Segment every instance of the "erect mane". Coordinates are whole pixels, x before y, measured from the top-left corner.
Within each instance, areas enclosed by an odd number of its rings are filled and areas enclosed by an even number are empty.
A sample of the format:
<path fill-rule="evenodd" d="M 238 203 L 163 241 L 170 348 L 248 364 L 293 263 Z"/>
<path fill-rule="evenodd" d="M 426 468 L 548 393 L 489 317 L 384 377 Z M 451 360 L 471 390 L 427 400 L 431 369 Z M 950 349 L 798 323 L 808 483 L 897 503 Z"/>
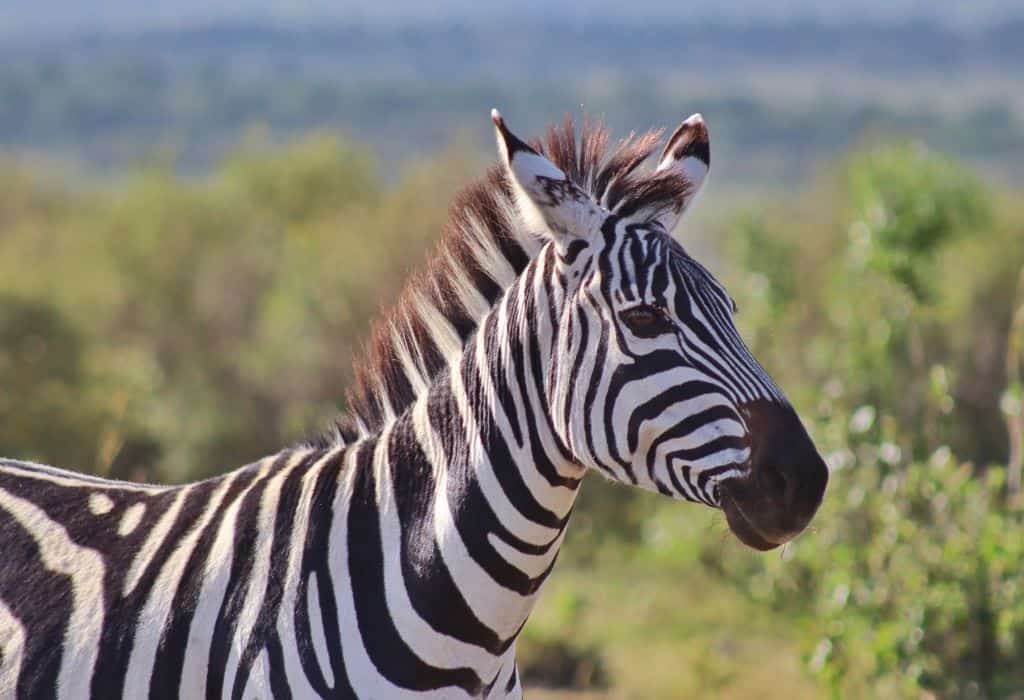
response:
<path fill-rule="evenodd" d="M 348 411 L 336 421 L 335 429 L 320 440 L 333 445 L 379 431 L 387 421 L 411 405 L 454 354 L 458 353 L 476 329 L 477 325 L 542 247 L 544 240 L 537 232 L 529 231 L 517 211 L 514 198 L 502 166 L 490 166 L 484 177 L 468 186 L 455 196 L 441 239 L 423 269 L 410 276 L 393 307 L 374 323 L 368 342 L 354 368 L 354 382 L 347 395 Z M 641 207 L 670 206 L 689 185 L 677 175 L 639 171 L 661 138 L 661 130 L 629 136 L 610 150 L 608 129 L 584 119 L 579 135 L 572 119 L 567 115 L 561 126 L 551 126 L 542 140 L 530 143 L 606 209 L 626 214 Z"/>

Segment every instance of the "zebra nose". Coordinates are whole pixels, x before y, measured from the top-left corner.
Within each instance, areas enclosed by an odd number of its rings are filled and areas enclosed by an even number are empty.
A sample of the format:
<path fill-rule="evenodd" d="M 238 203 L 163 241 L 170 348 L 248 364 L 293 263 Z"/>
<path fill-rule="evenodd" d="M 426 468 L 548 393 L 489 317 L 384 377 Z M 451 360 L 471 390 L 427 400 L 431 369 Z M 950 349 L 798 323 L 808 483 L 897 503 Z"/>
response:
<path fill-rule="evenodd" d="M 790 406 L 771 402 L 760 402 L 745 408 L 752 449 L 749 473 L 744 476 L 722 484 L 722 507 L 732 530 L 745 543 L 759 549 L 769 549 L 789 541 L 806 528 L 820 505 L 828 480 L 827 468 L 795 412 Z"/>

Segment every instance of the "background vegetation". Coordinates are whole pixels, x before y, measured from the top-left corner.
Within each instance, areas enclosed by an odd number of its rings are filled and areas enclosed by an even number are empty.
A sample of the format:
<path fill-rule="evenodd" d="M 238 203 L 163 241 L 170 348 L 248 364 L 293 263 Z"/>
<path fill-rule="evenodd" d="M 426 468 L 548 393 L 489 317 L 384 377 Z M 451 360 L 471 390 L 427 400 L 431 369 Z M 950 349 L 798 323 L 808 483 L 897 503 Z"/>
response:
<path fill-rule="evenodd" d="M 713 130 L 716 168 L 708 192 L 677 236 L 715 271 L 738 300 L 744 337 L 802 414 L 832 471 L 829 493 L 812 529 L 779 553 L 757 554 L 738 545 L 717 513 L 588 479 L 557 570 L 521 644 L 526 678 L 538 697 L 665 698 L 1024 698 L 1024 515 L 1019 494 L 1024 430 L 1024 235 L 1019 18 L 975 26 L 858 14 L 837 24 L 790 17 L 782 23 L 687 23 L 677 18 L 629 29 L 607 17 L 562 28 L 553 20 L 495 25 L 426 24 L 260 25 L 218 19 L 213 25 L 14 35 L 0 46 L 0 302 L 0 453 L 127 479 L 185 481 L 228 470 L 317 431 L 337 410 L 368 323 L 423 258 L 440 229 L 452 194 L 491 158 L 485 111 L 496 101 L 528 131 L 581 102 L 617 127 L 675 123 L 688 110 L 703 110 Z M 567 60 L 540 70 L 543 48 L 557 36 Z"/>
<path fill-rule="evenodd" d="M 1020 421 L 1020 336 L 1024 331 L 1024 213 L 1012 192 L 986 185 L 961 164 L 914 144 L 859 149 L 838 167 L 827 186 L 720 218 L 708 225 L 722 260 L 717 269 L 739 301 L 745 336 L 798 406 L 833 470 L 829 495 L 813 529 L 780 555 L 755 555 L 733 542 L 719 516 L 592 480 L 588 483 L 557 575 L 525 640 L 526 673 L 537 684 L 599 687 L 644 697 L 710 692 L 743 698 L 770 681 L 779 694 L 884 696 L 1003 697 L 1024 686 L 1024 589 L 1018 576 L 1024 541 L 1023 513 L 1007 488 L 1008 422 Z M 368 320 L 389 298 L 439 230 L 450 193 L 473 167 L 456 152 L 413 167 L 392 186 L 380 183 L 368 152 L 326 136 L 310 136 L 283 148 L 243 147 L 202 180 L 185 180 L 159 166 L 140 171 L 110 190 L 64 190 L 17 169 L 6 169 L 0 189 L 0 443 L 3 453 L 125 478 L 181 481 L 232 468 L 312 432 L 331 414 L 349 376 L 349 361 Z"/>

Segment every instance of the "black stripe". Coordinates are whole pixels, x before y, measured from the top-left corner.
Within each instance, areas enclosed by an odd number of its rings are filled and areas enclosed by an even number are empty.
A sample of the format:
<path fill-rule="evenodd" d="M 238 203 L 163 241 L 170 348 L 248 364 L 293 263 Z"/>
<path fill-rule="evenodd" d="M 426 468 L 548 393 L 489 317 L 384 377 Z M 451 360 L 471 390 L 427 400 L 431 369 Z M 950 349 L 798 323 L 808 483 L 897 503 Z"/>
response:
<path fill-rule="evenodd" d="M 434 532 L 433 504 L 435 489 L 433 469 L 414 435 L 410 421 L 406 419 L 399 422 L 392 431 L 388 449 L 388 458 L 396 508 L 402 529 L 401 558 L 403 577 L 412 606 L 420 617 L 435 630 L 498 655 L 506 649 L 504 641 L 478 619 L 462 595 L 441 555 Z"/>
<path fill-rule="evenodd" d="M 460 506 L 452 512 L 456 527 L 471 556 L 501 585 L 524 595 L 534 592 L 544 579 L 531 579 L 500 556 L 487 537 L 492 534 L 511 546 L 525 552 L 538 553 L 547 549 L 532 546 L 518 538 L 499 522 L 490 503 L 481 490 L 474 465 L 471 461 L 467 437 L 458 430 L 451 430 L 449 426 L 460 425 L 459 409 L 450 393 L 438 388 L 431 393 L 428 414 L 441 439 L 448 466 L 447 488 L 450 502 Z M 479 436 L 499 484 L 506 495 L 523 516 L 540 524 L 560 530 L 569 517 L 560 518 L 541 506 L 534 498 L 499 431 L 485 429 Z M 489 425 L 492 419 L 483 413 L 476 417 L 482 426 Z"/>
<path fill-rule="evenodd" d="M 348 567 L 358 626 L 366 651 L 379 672 L 397 686 L 411 690 L 422 691 L 455 686 L 474 696 L 484 684 L 471 668 L 443 669 L 431 666 L 415 655 L 402 638 L 387 606 L 379 521 L 376 499 L 376 487 L 372 456 L 378 442 L 372 438 L 358 446 L 348 517 Z"/>
<path fill-rule="evenodd" d="M 254 564 L 254 557 L 260 525 L 259 519 L 260 504 L 269 480 L 287 463 L 292 454 L 286 451 L 280 454 L 266 474 L 254 484 L 249 492 L 243 496 L 235 524 L 230 574 L 224 597 L 213 630 L 208 667 L 207 688 L 208 697 L 218 698 L 223 696 L 226 670 L 238 622 L 238 617 L 243 607 Z"/>
<path fill-rule="evenodd" d="M 256 475 L 257 465 L 251 465 L 239 472 L 217 479 L 234 478 L 216 511 L 199 537 L 183 570 L 180 584 L 174 596 L 171 608 L 171 616 L 166 625 L 157 651 L 150 686 L 150 697 L 154 700 L 169 700 L 179 697 L 182 670 L 189 639 L 189 633 L 202 587 L 204 574 L 211 549 L 226 512 L 237 496 L 252 482 Z"/>
<path fill-rule="evenodd" d="M 484 330 L 484 339 L 487 355 L 491 360 L 494 370 L 490 372 L 496 398 L 500 404 L 503 416 L 508 422 L 513 434 L 513 438 L 518 446 L 523 444 L 523 434 L 518 415 L 518 406 L 508 381 L 508 376 L 504 360 L 506 349 L 499 340 L 498 315 L 493 313 L 487 320 Z"/>
<path fill-rule="evenodd" d="M 650 420 L 656 417 L 673 405 L 687 401 L 702 395 L 715 394 L 721 394 L 721 388 L 711 383 L 700 381 L 689 381 L 683 384 L 672 386 L 636 407 L 629 416 L 627 431 L 627 445 L 630 452 L 634 452 L 637 447 L 640 428 L 644 421 Z M 730 413 L 737 421 L 741 422 L 736 412 L 729 408 Z"/>
<path fill-rule="evenodd" d="M 0 598 L 25 629 L 25 643 L 21 668 L 17 680 L 16 695 L 19 700 L 47 700 L 57 697 L 57 687 L 68 623 L 72 611 L 73 597 L 70 578 L 47 570 L 43 565 L 40 551 L 34 539 L 6 510 L 0 509 L 0 532 L 4 533 L 4 566 L 0 566 Z"/>
<path fill-rule="evenodd" d="M 311 507 L 311 518 L 304 547 L 301 572 L 296 597 L 294 619 L 300 662 L 312 688 L 323 697 L 348 698 L 355 697 L 344 662 L 337 604 L 329 565 L 330 535 L 335 515 L 334 508 L 340 474 L 347 453 L 340 453 L 325 465 L 316 485 Z M 319 602 L 325 642 L 335 687 L 329 688 L 321 670 L 315 651 L 308 608 L 308 586 L 311 577 L 316 577 Z"/>
<path fill-rule="evenodd" d="M 274 658 L 269 658 L 271 679 L 276 679 L 280 686 L 284 675 L 283 656 L 278 638 L 277 622 L 287 574 L 290 542 L 302 489 L 302 479 L 310 467 L 324 453 L 316 452 L 305 456 L 299 464 L 292 468 L 282 484 L 276 510 L 274 514 L 268 578 L 261 607 L 244 650 L 241 655 L 232 691 L 232 699 L 237 700 L 241 698 L 254 663 L 264 648 L 276 644 L 276 664 Z M 285 684 L 286 698 L 292 697 Z M 263 522 L 260 528 L 266 528 L 269 523 Z M 283 697 L 275 693 L 275 698 Z"/>
<path fill-rule="evenodd" d="M 593 371 L 587 384 L 582 409 L 584 413 L 584 432 L 587 449 L 601 468 L 613 475 L 610 466 L 602 464 L 597 458 L 598 454 L 594 437 L 594 427 L 592 417 L 594 413 L 594 406 L 603 373 L 608 351 L 609 339 L 609 331 L 606 323 L 600 322 L 599 327 L 600 333 L 594 353 L 594 360 Z M 628 478 L 637 483 L 631 467 L 628 463 L 624 466 Z M 592 296 L 587 292 L 586 298 L 595 310 L 600 308 Z"/>
<path fill-rule="evenodd" d="M 108 612 L 99 641 L 99 650 L 91 681 L 90 692 L 93 697 L 120 697 L 124 690 L 124 684 L 138 626 L 157 621 L 142 620 L 137 616 L 146 603 L 166 560 L 174 553 L 180 541 L 194 525 L 206 504 L 213 485 L 210 481 L 193 486 L 178 514 L 131 593 L 122 597 L 127 573 L 150 533 L 181 493 L 177 490 L 162 493 L 157 497 L 143 501 L 146 505 L 146 516 L 132 534 L 139 536 L 134 542 L 118 541 L 115 529 L 105 530 L 107 542 L 97 542 L 93 546 L 112 554 L 106 561 L 107 566 L 104 584 L 105 607 Z"/>

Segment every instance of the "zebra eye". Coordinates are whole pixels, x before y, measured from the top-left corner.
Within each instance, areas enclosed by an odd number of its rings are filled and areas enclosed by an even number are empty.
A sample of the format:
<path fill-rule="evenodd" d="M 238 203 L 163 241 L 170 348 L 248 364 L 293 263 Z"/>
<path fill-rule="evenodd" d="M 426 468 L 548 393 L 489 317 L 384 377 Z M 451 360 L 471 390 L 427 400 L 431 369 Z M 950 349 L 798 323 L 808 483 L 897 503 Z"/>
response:
<path fill-rule="evenodd" d="M 646 338 L 652 338 L 660 334 L 672 331 L 674 326 L 661 309 L 647 305 L 641 305 L 622 310 L 619 315 L 620 319 L 635 336 Z"/>

